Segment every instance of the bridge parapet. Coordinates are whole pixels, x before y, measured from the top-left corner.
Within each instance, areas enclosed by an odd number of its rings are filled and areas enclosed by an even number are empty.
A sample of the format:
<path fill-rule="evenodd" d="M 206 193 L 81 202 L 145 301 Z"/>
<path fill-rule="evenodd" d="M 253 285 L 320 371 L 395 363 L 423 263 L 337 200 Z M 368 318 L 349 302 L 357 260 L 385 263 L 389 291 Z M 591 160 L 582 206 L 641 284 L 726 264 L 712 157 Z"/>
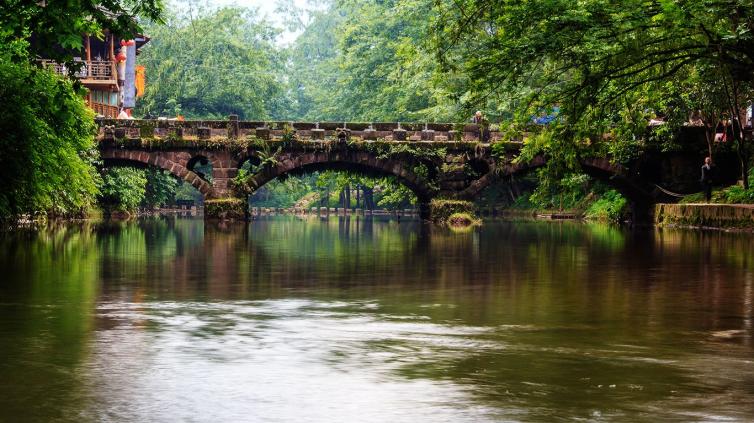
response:
<path fill-rule="evenodd" d="M 503 133 L 496 128 L 473 124 L 431 123 L 404 123 L 327 122 L 241 121 L 232 118 L 227 120 L 192 120 L 188 121 L 166 120 L 133 120 L 99 119 L 99 139 L 120 139 L 124 138 L 194 140 L 213 140 L 254 138 L 264 140 L 284 140 L 288 139 L 309 140 L 335 140 L 347 138 L 366 140 L 421 142 L 433 141 L 442 142 L 495 142 L 503 139 Z M 507 140 L 515 142 L 520 140 Z"/>

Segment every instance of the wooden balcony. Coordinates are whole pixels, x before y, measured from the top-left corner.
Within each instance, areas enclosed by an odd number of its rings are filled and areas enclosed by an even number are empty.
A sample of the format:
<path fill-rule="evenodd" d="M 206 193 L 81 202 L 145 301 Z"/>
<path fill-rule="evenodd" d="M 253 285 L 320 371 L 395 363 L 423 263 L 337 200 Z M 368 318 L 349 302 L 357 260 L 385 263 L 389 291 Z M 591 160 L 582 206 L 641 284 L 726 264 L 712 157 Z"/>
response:
<path fill-rule="evenodd" d="M 69 68 L 65 64 L 61 64 L 51 60 L 45 59 L 39 59 L 37 63 L 40 63 L 42 67 L 46 68 L 51 69 L 56 73 L 61 75 L 68 76 L 69 74 Z M 73 75 L 80 79 L 85 76 L 85 69 L 83 67 Z"/>
<path fill-rule="evenodd" d="M 103 117 L 113 119 L 117 117 L 119 112 L 118 107 L 99 103 L 91 101 L 87 101 L 89 107 L 98 115 L 105 116 Z"/>
<path fill-rule="evenodd" d="M 114 63 L 110 61 L 82 61 L 80 69 L 73 75 L 80 80 L 85 85 L 97 86 L 99 88 L 107 87 L 118 90 L 117 72 Z M 39 61 L 42 66 L 48 68 L 52 68 L 56 73 L 67 76 L 69 75 L 69 68 L 64 64 L 57 63 L 51 60 L 41 59 Z"/>

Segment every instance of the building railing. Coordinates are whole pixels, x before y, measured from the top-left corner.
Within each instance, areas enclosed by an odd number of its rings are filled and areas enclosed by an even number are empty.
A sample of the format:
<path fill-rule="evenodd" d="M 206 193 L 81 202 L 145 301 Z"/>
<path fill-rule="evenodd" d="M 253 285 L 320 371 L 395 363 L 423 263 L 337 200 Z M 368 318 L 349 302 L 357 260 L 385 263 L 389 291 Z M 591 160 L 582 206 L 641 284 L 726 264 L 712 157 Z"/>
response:
<path fill-rule="evenodd" d="M 114 68 L 114 64 L 109 61 L 91 61 L 85 63 L 83 70 L 85 71 L 85 75 L 84 79 L 103 80 L 113 80 L 117 79 L 115 75 Z"/>
<path fill-rule="evenodd" d="M 100 60 L 98 61 L 79 61 L 80 65 L 79 70 L 74 73 L 74 76 L 79 79 L 85 79 L 99 81 L 112 81 L 116 80 L 113 62 Z M 68 76 L 69 74 L 69 69 L 65 64 L 61 64 L 51 60 L 45 59 L 41 59 L 37 61 L 44 67 L 53 69 L 57 74 Z"/>
<path fill-rule="evenodd" d="M 69 68 L 64 64 L 58 63 L 52 60 L 44 59 L 39 59 L 37 63 L 40 63 L 42 67 L 46 68 L 51 69 L 56 73 L 61 75 L 68 76 L 69 74 Z M 78 78 L 83 78 L 85 74 L 85 70 L 82 66 L 74 75 Z"/>
<path fill-rule="evenodd" d="M 119 113 L 118 107 L 99 103 L 95 102 L 89 102 L 90 108 L 98 115 L 104 116 L 106 118 L 116 118 Z"/>

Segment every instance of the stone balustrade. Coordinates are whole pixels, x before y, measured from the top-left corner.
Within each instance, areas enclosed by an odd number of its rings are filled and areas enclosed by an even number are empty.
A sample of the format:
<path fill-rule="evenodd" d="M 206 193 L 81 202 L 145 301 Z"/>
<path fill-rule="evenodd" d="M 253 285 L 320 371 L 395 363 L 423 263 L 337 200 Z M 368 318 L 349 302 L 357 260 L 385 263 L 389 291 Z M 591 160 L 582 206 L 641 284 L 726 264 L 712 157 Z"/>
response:
<path fill-rule="evenodd" d="M 310 141 L 359 139 L 367 141 L 372 140 L 422 142 L 492 142 L 500 140 L 502 135 L 495 126 L 489 127 L 473 124 L 431 123 L 404 123 L 326 122 L 245 121 L 239 121 L 235 115 L 226 120 L 157 120 L 137 119 L 131 120 L 99 119 L 100 138 L 153 138 L 160 139 L 164 138 L 194 140 L 255 138 L 265 140 L 278 140 L 293 139 Z"/>

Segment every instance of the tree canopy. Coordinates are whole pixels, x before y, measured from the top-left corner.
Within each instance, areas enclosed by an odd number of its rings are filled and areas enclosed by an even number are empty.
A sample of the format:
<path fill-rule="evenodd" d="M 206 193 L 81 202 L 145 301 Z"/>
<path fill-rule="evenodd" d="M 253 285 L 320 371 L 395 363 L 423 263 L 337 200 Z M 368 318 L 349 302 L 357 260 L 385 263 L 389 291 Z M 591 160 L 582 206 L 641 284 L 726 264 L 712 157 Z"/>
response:
<path fill-rule="evenodd" d="M 252 10 L 235 7 L 212 9 L 197 8 L 190 2 L 185 8 L 172 10 L 165 18 L 165 25 L 157 23 L 145 26 L 152 40 L 144 49 L 138 60 L 148 69 L 148 83 L 145 96 L 140 102 L 137 113 L 167 116 L 183 115 L 189 118 L 225 118 L 230 114 L 238 114 L 241 119 L 259 119 L 284 118 L 290 106 L 284 87 L 285 63 L 285 52 L 273 45 L 279 31 L 266 21 L 256 19 Z"/>
<path fill-rule="evenodd" d="M 93 36 L 101 36 L 103 30 L 107 29 L 119 35 L 130 36 L 140 32 L 137 17 L 147 18 L 159 23 L 162 10 L 162 0 L 87 0 L 45 1 L 6 0 L 0 10 L 0 42 L 5 43 L 16 40 L 31 40 L 28 49 L 30 58 L 37 56 L 64 61 L 72 61 L 72 51 L 83 49 L 83 34 L 89 34 Z"/>
<path fill-rule="evenodd" d="M 520 124 L 558 105 L 560 118 L 553 127 L 558 141 L 574 146 L 585 139 L 596 140 L 611 133 L 618 142 L 643 137 L 651 114 L 674 117 L 666 123 L 681 125 L 693 111 L 704 109 L 718 120 L 723 115 L 743 123 L 746 108 L 754 98 L 752 88 L 754 76 L 754 3 L 749 0 L 704 1 L 700 0 L 590 0 L 575 2 L 560 0 L 504 1 L 462 0 L 453 2 L 437 1 L 439 15 L 434 24 L 434 38 L 438 59 L 449 69 L 459 68 L 470 75 L 468 89 L 472 103 L 491 102 L 511 111 Z M 736 137 L 745 180 L 748 152 L 739 130 Z M 448 61 L 446 55 L 455 58 L 460 55 L 461 61 Z"/>

